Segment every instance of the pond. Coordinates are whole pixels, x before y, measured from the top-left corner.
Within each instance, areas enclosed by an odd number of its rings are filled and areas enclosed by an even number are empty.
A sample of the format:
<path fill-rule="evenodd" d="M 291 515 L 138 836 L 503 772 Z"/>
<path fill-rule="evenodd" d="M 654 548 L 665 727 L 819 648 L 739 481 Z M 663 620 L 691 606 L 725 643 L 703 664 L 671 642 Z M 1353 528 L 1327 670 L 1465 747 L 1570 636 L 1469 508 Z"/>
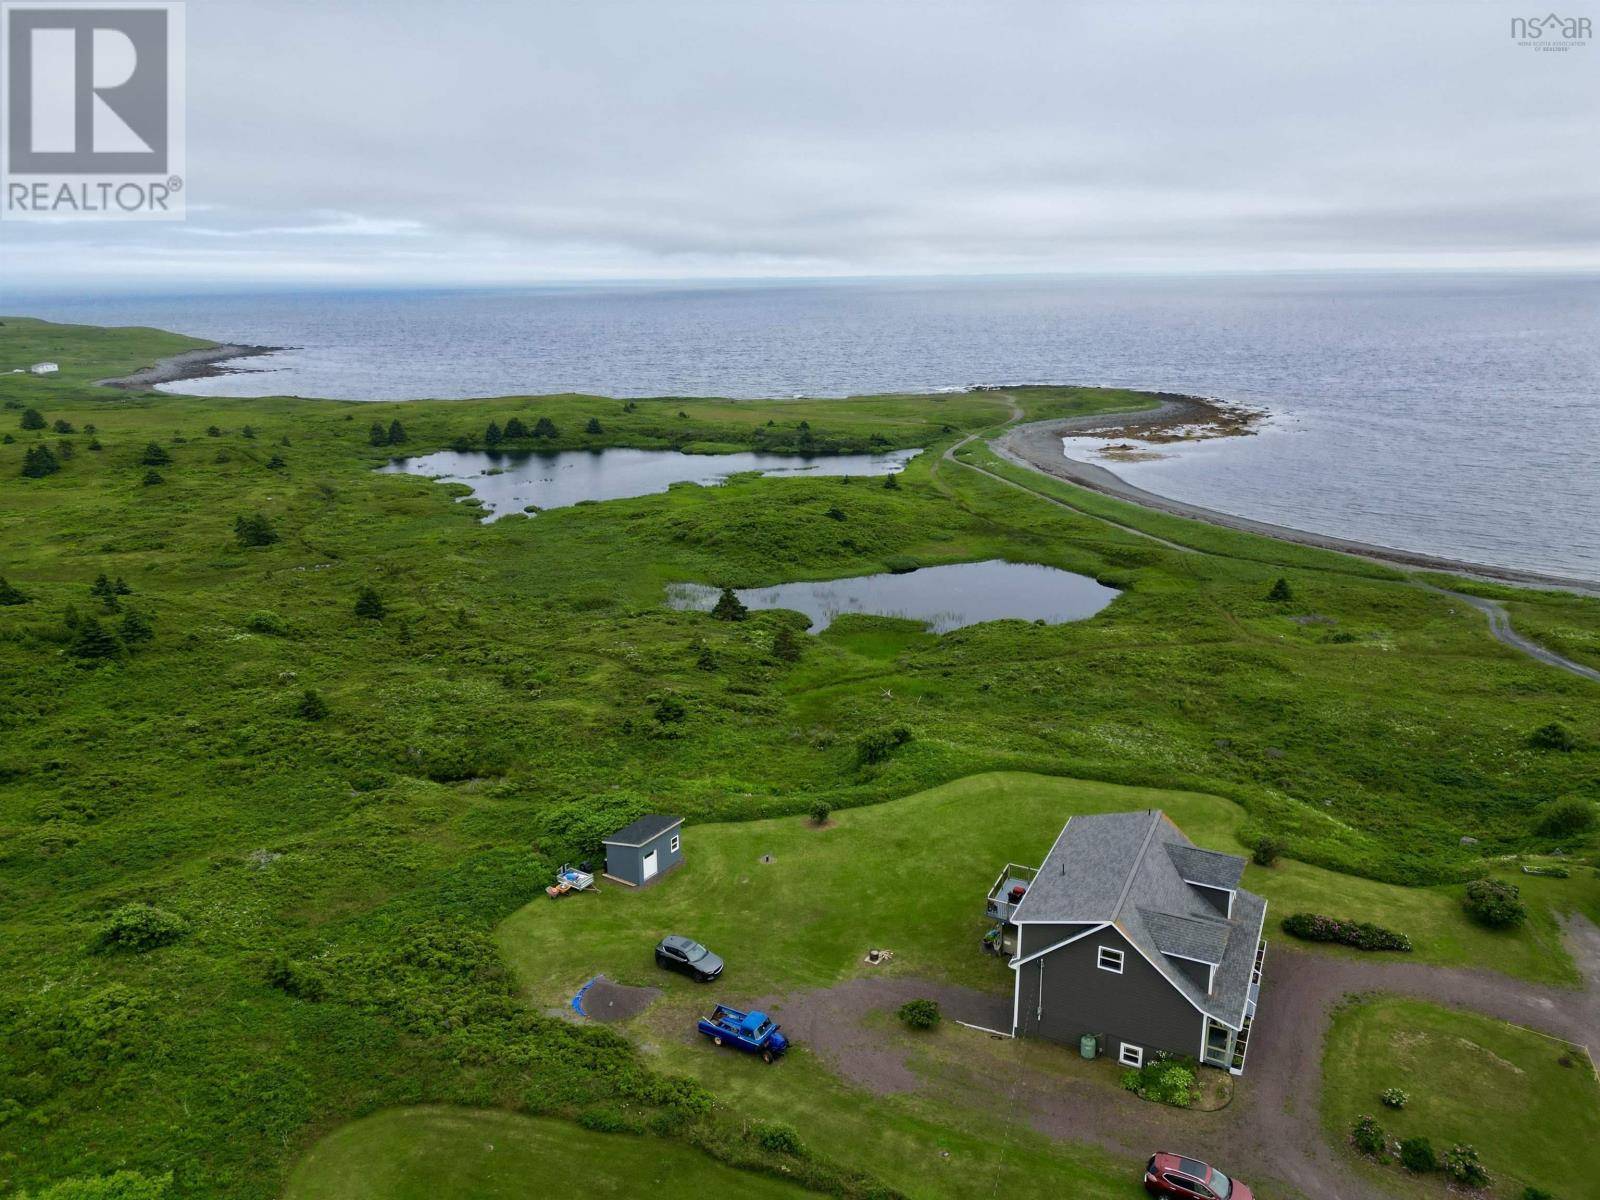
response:
<path fill-rule="evenodd" d="M 1092 617 L 1120 594 L 1088 577 L 1046 566 L 991 560 L 923 568 L 903 573 L 886 573 L 816 582 L 799 582 L 736 591 L 739 598 L 750 609 L 786 609 L 802 612 L 811 620 L 810 633 L 820 633 L 838 616 L 855 613 L 919 620 L 936 634 L 987 621 L 1017 619 L 1057 624 Z M 720 594 L 717 588 L 696 584 L 673 584 L 668 587 L 668 604 L 675 609 L 710 611 Z"/>
<path fill-rule="evenodd" d="M 880 476 L 899 472 L 920 449 L 875 453 L 806 456 L 758 452 L 707 454 L 628 448 L 607 448 L 589 451 L 446 451 L 393 461 L 378 470 L 384 473 L 406 473 L 467 485 L 487 511 L 486 521 L 526 511 L 567 507 L 585 501 L 621 499 L 665 492 L 675 482 L 715 486 L 737 473 L 754 472 L 769 476 Z"/>

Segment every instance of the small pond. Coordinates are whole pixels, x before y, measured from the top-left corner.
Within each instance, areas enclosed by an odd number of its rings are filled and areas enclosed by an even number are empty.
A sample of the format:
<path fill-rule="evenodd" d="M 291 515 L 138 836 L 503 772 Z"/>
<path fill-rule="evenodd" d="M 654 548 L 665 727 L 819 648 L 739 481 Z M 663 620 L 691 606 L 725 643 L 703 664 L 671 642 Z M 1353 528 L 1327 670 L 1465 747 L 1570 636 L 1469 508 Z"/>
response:
<path fill-rule="evenodd" d="M 488 520 L 522 512 L 530 506 L 540 510 L 566 507 L 585 501 L 612 500 L 665 492 L 674 483 L 689 482 L 711 487 L 737 473 L 754 472 L 769 476 L 880 476 L 899 472 L 920 450 L 809 456 L 754 452 L 707 454 L 627 448 L 608 448 L 589 451 L 446 451 L 393 461 L 378 470 L 387 473 L 406 473 L 467 485 L 484 506 Z"/>
<path fill-rule="evenodd" d="M 1046 566 L 990 560 L 922 568 L 906 573 L 886 573 L 817 582 L 799 582 L 736 591 L 741 601 L 750 608 L 799 610 L 811 619 L 810 633 L 820 633 L 838 616 L 854 613 L 904 618 L 922 622 L 936 634 L 987 621 L 1017 619 L 1055 624 L 1088 618 L 1107 606 L 1120 593 L 1088 577 Z M 696 584 L 673 584 L 668 586 L 668 604 L 675 609 L 710 611 L 720 593 L 717 588 Z"/>

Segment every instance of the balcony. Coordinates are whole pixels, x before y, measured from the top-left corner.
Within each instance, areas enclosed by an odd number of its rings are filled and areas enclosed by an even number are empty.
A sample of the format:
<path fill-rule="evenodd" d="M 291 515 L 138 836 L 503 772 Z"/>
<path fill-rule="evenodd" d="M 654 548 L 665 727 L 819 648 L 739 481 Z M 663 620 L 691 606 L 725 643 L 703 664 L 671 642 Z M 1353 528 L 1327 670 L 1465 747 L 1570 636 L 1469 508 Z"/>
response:
<path fill-rule="evenodd" d="M 1017 907 L 1038 874 L 1038 868 L 1008 863 L 989 890 L 986 902 L 986 915 L 990 920 L 1009 924 Z"/>

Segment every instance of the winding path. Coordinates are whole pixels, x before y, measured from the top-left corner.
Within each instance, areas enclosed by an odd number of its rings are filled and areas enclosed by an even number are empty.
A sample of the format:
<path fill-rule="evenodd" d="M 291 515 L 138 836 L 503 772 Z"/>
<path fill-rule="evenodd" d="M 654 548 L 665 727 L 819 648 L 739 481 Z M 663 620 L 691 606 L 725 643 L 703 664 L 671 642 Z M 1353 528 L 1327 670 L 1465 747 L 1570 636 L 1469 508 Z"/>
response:
<path fill-rule="evenodd" d="M 1584 1045 L 1600 1032 L 1600 927 L 1576 915 L 1565 927 L 1566 942 L 1586 981 L 1584 988 L 1568 990 L 1530 984 L 1494 972 L 1310 952 L 1272 943 L 1246 1069 L 1230 1106 L 1215 1112 L 1182 1111 L 1145 1103 L 1099 1079 L 1070 1076 L 1022 1061 L 1007 1064 L 1003 1084 L 991 1070 L 961 1092 L 993 1111 L 1002 1103 L 1038 1131 L 1065 1141 L 1091 1142 L 1115 1153 L 1141 1157 L 1160 1144 L 1188 1149 L 1232 1167 L 1253 1184 L 1269 1184 L 1262 1195 L 1385 1199 L 1387 1195 L 1356 1169 L 1350 1155 L 1330 1144 L 1320 1121 L 1322 1051 L 1335 1006 L 1352 993 L 1391 992 L 1488 1015 Z M 1009 1029 L 1011 997 L 907 977 L 861 977 L 831 987 L 761 1001 L 801 1043 L 816 1051 L 843 1079 L 877 1094 L 912 1092 L 937 1086 L 915 1070 L 903 1042 L 868 1015 L 892 1010 L 911 997 L 937 998 L 949 1018 L 989 1028 Z"/>

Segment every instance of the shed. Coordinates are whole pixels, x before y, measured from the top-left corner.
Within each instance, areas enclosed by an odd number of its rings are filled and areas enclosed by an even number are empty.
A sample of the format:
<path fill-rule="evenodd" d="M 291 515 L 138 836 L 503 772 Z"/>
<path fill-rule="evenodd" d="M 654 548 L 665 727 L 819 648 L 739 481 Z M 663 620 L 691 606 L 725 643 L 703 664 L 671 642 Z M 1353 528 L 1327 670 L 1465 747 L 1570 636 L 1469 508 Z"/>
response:
<path fill-rule="evenodd" d="M 59 368 L 58 364 L 53 362 L 41 362 L 32 365 L 28 370 L 32 373 L 38 375 L 53 373 L 57 372 Z"/>
<path fill-rule="evenodd" d="M 681 833 L 682 817 L 652 814 L 641 817 L 603 840 L 606 862 L 605 874 L 610 879 L 631 886 L 640 886 L 682 863 Z"/>

